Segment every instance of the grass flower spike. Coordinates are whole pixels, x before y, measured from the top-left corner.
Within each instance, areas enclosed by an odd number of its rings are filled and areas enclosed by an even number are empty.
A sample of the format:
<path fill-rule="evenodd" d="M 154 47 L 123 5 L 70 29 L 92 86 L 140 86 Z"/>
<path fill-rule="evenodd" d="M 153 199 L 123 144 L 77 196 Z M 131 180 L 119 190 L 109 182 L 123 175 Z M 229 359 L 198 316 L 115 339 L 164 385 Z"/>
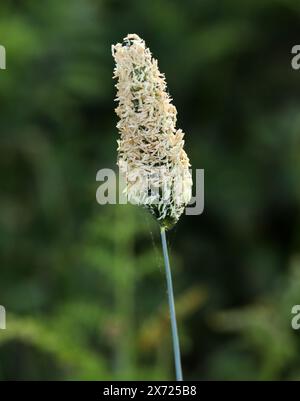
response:
<path fill-rule="evenodd" d="M 184 142 L 184 134 L 181 129 L 176 129 L 176 116 L 177 112 L 166 89 L 166 83 L 164 75 L 159 71 L 157 61 L 152 56 L 144 41 L 137 35 L 131 34 L 124 39 L 123 43 L 112 46 L 112 53 L 116 63 L 113 77 L 119 79 L 116 85 L 118 106 L 115 111 L 120 119 L 117 126 L 120 133 L 118 163 L 120 173 L 125 177 L 127 198 L 132 203 L 146 207 L 157 219 L 162 227 L 171 228 L 178 220 L 191 198 L 192 179 L 189 169 L 189 160 L 183 148 Z"/>
<path fill-rule="evenodd" d="M 171 273 L 166 238 L 166 230 L 174 226 L 180 217 L 191 198 L 192 180 L 189 160 L 183 148 L 184 144 L 184 134 L 181 129 L 176 129 L 176 118 L 177 112 L 166 89 L 166 83 L 164 75 L 159 71 L 157 61 L 152 56 L 144 41 L 137 34 L 130 34 L 124 39 L 122 44 L 112 45 L 112 53 L 116 63 L 113 77 L 119 79 L 116 85 L 118 106 L 115 111 L 120 119 L 117 125 L 120 135 L 118 142 L 118 166 L 126 184 L 125 190 L 127 197 L 130 202 L 147 208 L 157 219 L 161 227 L 161 237 L 166 273 L 175 365 L 176 375 L 177 380 L 182 380 L 181 360 Z"/>

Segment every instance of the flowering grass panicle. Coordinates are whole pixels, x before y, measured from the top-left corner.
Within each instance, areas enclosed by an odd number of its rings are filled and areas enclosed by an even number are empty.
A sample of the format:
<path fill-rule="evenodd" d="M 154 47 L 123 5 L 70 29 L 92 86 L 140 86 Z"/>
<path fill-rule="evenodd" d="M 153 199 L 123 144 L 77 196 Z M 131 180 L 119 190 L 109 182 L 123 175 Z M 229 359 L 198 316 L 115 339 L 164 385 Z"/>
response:
<path fill-rule="evenodd" d="M 120 135 L 118 142 L 118 164 L 121 174 L 125 177 L 126 187 L 125 192 L 130 202 L 146 207 L 157 219 L 162 227 L 170 228 L 177 222 L 191 198 L 192 178 L 189 170 L 190 164 L 186 153 L 183 148 L 184 144 L 184 134 L 181 129 L 176 129 L 176 118 L 177 112 L 166 89 L 166 83 L 164 75 L 159 71 L 157 61 L 152 56 L 144 41 L 137 34 L 129 34 L 123 42 L 112 46 L 112 53 L 116 63 L 113 76 L 119 80 L 116 85 L 118 106 L 115 111 L 120 119 L 117 125 Z"/>

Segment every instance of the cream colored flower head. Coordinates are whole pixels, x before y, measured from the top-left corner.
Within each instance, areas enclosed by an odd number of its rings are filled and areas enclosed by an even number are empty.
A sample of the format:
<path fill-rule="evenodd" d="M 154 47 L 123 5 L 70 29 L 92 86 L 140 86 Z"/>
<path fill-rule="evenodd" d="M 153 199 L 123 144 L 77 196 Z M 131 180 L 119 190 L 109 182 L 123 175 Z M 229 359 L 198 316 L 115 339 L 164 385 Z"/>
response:
<path fill-rule="evenodd" d="M 137 34 L 129 34 L 122 42 L 112 46 L 112 53 L 116 63 L 113 76 L 119 80 L 116 85 L 118 106 L 115 111 L 120 119 L 117 125 L 120 135 L 118 142 L 118 164 L 121 175 L 125 178 L 126 186 L 125 191 L 129 201 L 147 208 L 157 219 L 162 226 L 170 228 L 177 222 L 191 198 L 192 180 L 189 160 L 183 148 L 184 144 L 184 134 L 181 129 L 176 129 L 176 116 L 177 112 L 166 89 L 165 76 L 159 71 L 157 61 L 152 56 L 144 41 Z"/>

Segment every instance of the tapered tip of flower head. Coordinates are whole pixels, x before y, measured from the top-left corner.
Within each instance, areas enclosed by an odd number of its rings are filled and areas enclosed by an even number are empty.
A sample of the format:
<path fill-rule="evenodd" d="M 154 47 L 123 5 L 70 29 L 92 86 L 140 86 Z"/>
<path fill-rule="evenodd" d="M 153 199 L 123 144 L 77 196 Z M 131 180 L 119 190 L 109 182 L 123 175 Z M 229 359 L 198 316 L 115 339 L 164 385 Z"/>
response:
<path fill-rule="evenodd" d="M 136 34 L 128 34 L 123 40 L 122 45 L 126 47 L 130 47 L 132 45 L 136 42 L 143 42 L 144 44 L 144 40 L 143 40 Z"/>
<path fill-rule="evenodd" d="M 129 49 L 132 47 L 137 47 L 141 50 L 145 50 L 146 46 L 145 41 L 136 34 L 128 34 L 125 38 L 124 36 L 122 43 L 117 43 L 116 45 L 112 45 L 112 54 L 114 58 L 116 54 L 116 53 L 122 49 L 127 50 L 125 49 Z"/>

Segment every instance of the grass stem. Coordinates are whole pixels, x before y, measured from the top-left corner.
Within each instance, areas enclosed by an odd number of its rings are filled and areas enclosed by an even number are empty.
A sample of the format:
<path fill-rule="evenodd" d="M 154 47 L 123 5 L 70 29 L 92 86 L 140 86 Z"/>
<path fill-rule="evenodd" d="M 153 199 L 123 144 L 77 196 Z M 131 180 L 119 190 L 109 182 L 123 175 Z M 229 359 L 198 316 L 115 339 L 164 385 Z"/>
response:
<path fill-rule="evenodd" d="M 165 267 L 168 293 L 168 298 L 169 304 L 171 325 L 172 333 L 173 347 L 175 363 L 176 379 L 178 381 L 183 381 L 181 362 L 180 349 L 178 333 L 176 318 L 174 298 L 172 279 L 167 245 L 165 228 L 161 226 L 161 236 Z"/>

